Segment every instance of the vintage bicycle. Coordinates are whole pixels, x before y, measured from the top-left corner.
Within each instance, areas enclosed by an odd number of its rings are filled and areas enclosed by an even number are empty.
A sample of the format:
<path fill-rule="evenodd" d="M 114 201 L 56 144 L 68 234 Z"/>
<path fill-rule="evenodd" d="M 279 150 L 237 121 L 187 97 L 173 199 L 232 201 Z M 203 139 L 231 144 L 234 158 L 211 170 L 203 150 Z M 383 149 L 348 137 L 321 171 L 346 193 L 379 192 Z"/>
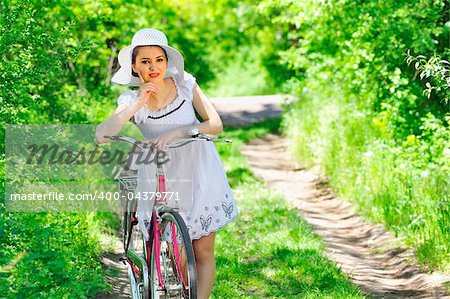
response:
<path fill-rule="evenodd" d="M 119 183 L 121 194 L 121 214 L 122 236 L 124 251 L 124 255 L 121 259 L 128 267 L 132 298 L 196 298 L 197 294 L 195 256 L 192 245 L 186 225 L 176 208 L 167 206 L 166 189 L 166 180 L 163 165 L 169 157 L 164 150 L 159 149 L 151 144 L 147 144 L 125 136 L 105 136 L 113 141 L 130 143 L 134 146 L 129 155 L 138 155 L 143 151 L 152 150 L 156 151 L 155 155 L 157 189 L 154 194 L 156 200 L 153 206 L 151 221 L 145 225 L 147 234 L 143 233 L 138 224 L 138 216 L 136 212 L 137 200 L 134 195 L 137 184 L 137 170 L 127 163 L 119 178 Z M 193 142 L 231 142 L 231 140 L 217 138 L 213 136 L 194 132 L 190 138 L 176 140 L 168 145 L 167 149 L 180 147 Z"/>

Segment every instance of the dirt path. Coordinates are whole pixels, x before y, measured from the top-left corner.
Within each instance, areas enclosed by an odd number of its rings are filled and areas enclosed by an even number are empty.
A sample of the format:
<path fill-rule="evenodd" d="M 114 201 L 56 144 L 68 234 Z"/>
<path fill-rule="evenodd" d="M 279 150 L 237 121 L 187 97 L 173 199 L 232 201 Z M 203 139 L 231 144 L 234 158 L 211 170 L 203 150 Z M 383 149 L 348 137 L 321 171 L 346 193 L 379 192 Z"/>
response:
<path fill-rule="evenodd" d="M 211 101 L 217 110 L 225 126 L 243 126 L 262 121 L 263 119 L 276 117 L 280 115 L 282 111 L 281 105 L 287 100 L 291 100 L 290 95 L 267 95 L 265 96 L 247 96 L 223 98 L 212 98 Z"/>
<path fill-rule="evenodd" d="M 327 256 L 336 262 L 339 266 L 363 292 L 375 298 L 450 298 L 439 284 L 450 280 L 450 276 L 424 274 L 411 262 L 413 255 L 411 251 L 396 246 L 399 242 L 389 233 L 385 232 L 382 226 L 367 223 L 352 210 L 350 204 L 335 197 L 320 177 L 311 171 L 300 169 L 296 166 L 287 151 L 287 140 L 278 135 L 270 135 L 263 139 L 254 140 L 243 149 L 243 154 L 247 157 L 252 170 L 255 174 L 284 195 L 292 205 L 296 207 L 303 218 L 313 226 L 314 232 L 320 235 L 325 243 Z"/>
<path fill-rule="evenodd" d="M 102 264 L 103 269 L 110 273 L 107 275 L 106 280 L 111 289 L 110 291 L 101 294 L 95 297 L 97 299 L 117 298 L 118 299 L 127 299 L 131 298 L 131 293 L 128 276 L 127 268 L 119 259 L 123 254 L 123 247 L 121 241 L 117 236 L 113 252 L 108 252 L 103 254 L 101 258 Z"/>

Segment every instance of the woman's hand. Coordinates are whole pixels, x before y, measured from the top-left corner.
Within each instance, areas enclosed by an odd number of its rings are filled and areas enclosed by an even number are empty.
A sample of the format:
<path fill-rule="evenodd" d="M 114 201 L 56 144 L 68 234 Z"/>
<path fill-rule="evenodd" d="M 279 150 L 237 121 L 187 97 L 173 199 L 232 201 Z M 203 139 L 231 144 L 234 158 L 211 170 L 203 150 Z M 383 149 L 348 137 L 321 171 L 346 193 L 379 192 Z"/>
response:
<path fill-rule="evenodd" d="M 186 137 L 180 129 L 178 129 L 172 131 L 168 133 L 149 140 L 144 141 L 144 143 L 153 143 L 157 147 L 160 149 L 165 149 L 168 143 L 169 143 L 173 140 L 180 138 Z"/>
<path fill-rule="evenodd" d="M 137 97 L 137 102 L 142 106 L 146 105 L 149 101 L 152 94 L 156 94 L 159 92 L 159 88 L 156 84 L 149 82 L 145 82 L 141 75 L 139 75 L 141 82 Z"/>

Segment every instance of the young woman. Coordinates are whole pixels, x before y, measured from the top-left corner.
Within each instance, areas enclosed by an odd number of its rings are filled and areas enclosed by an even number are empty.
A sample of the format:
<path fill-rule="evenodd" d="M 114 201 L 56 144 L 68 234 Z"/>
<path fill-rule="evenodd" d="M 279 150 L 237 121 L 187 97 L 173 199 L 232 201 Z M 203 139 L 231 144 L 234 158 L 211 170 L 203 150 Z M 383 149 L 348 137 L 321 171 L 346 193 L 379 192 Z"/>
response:
<path fill-rule="evenodd" d="M 117 134 L 128 121 L 132 121 L 139 128 L 146 142 L 155 143 L 157 147 L 164 148 L 171 140 L 190 136 L 193 131 L 208 134 L 218 134 L 222 132 L 222 124 L 221 119 L 196 82 L 195 78 L 184 70 L 184 61 L 182 55 L 175 49 L 168 45 L 166 36 L 159 30 L 148 28 L 138 31 L 133 37 L 131 45 L 124 47 L 119 54 L 119 63 L 121 67 L 111 80 L 115 83 L 132 86 L 139 86 L 139 90 L 130 90 L 120 95 L 117 108 L 114 113 L 97 127 L 96 138 L 97 143 L 109 142 L 103 136 Z M 179 176 L 180 168 L 190 173 L 187 187 L 186 180 L 172 180 L 171 191 L 180 192 L 179 196 L 185 208 L 180 213 L 186 222 L 193 245 L 196 259 L 198 286 L 198 298 L 209 298 L 213 285 L 215 273 L 214 243 L 216 231 L 223 227 L 237 216 L 237 208 L 220 159 L 214 144 L 210 142 L 195 142 L 189 147 L 185 147 L 175 150 L 165 171 L 168 180 Z M 155 191 L 155 184 L 151 182 L 155 175 L 154 168 L 150 165 L 140 165 L 138 171 L 138 182 L 137 191 Z M 149 220 L 152 203 L 140 201 L 138 205 L 138 212 L 141 228 L 145 219 Z M 190 167 L 179 167 L 186 164 L 187 159 L 191 159 Z M 202 121 L 197 120 L 195 112 L 199 115 Z"/>

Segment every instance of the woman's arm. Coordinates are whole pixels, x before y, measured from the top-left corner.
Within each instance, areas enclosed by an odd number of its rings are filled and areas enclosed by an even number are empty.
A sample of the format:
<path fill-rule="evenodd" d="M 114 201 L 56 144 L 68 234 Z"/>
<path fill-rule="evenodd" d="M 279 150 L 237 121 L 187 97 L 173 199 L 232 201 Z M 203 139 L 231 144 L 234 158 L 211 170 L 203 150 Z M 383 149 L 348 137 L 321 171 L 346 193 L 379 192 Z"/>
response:
<path fill-rule="evenodd" d="M 214 107 L 203 92 L 200 87 L 196 84 L 194 88 L 193 95 L 193 104 L 195 109 L 202 119 L 204 121 L 200 124 L 195 126 L 199 129 L 201 133 L 217 135 L 223 131 L 223 125 L 219 115 Z"/>
<path fill-rule="evenodd" d="M 96 143 L 100 144 L 109 142 L 109 139 L 104 138 L 105 135 L 110 136 L 117 134 L 127 122 L 133 116 L 136 111 L 140 109 L 135 102 L 130 107 L 124 104 L 120 104 L 116 109 L 114 113 L 108 118 L 97 126 L 96 130 L 95 139 Z"/>
<path fill-rule="evenodd" d="M 95 139 L 96 143 L 100 144 L 109 142 L 109 139 L 104 138 L 104 136 L 111 136 L 117 134 L 136 112 L 146 105 L 150 98 L 151 94 L 155 94 L 159 92 L 159 88 L 154 84 L 149 82 L 145 83 L 141 77 L 141 84 L 138 93 L 136 101 L 129 106 L 122 104 L 119 105 L 111 116 L 97 126 L 96 130 Z"/>

